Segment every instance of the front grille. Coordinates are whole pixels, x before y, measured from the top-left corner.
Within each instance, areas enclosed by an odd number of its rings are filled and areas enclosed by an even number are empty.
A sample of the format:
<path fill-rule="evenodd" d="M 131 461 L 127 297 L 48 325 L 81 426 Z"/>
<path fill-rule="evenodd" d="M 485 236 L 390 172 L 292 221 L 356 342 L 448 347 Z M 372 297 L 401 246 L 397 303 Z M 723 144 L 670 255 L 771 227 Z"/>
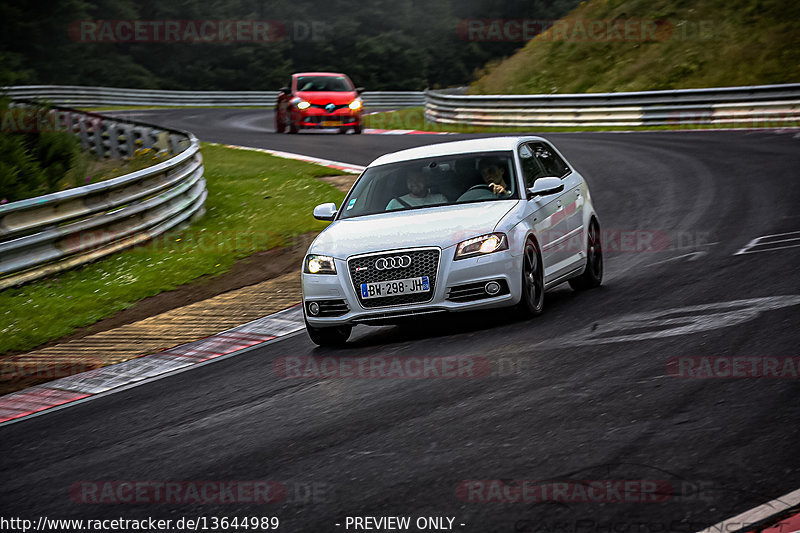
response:
<path fill-rule="evenodd" d="M 325 109 L 328 104 L 311 104 L 311 107 Z M 340 104 L 334 106 L 334 110 L 345 108 L 349 106 L 349 104 Z"/>
<path fill-rule="evenodd" d="M 354 258 L 348 260 L 348 267 L 355 291 L 363 308 L 372 308 L 426 302 L 432 300 L 435 289 L 436 278 L 440 256 L 439 248 L 382 252 Z M 431 290 L 425 293 L 391 296 L 366 300 L 361 297 L 360 284 L 419 277 L 428 276 Z M 376 260 L 383 256 L 393 256 L 395 255 L 408 255 L 411 259 L 411 266 L 404 268 L 398 268 L 387 270 L 378 270 L 375 266 Z"/>
<path fill-rule="evenodd" d="M 346 301 L 342 299 L 336 299 L 334 300 L 314 300 L 321 308 L 317 317 L 334 317 L 343 315 L 350 311 Z M 308 307 L 310 301 L 306 303 Z"/>
<path fill-rule="evenodd" d="M 451 287 L 448 292 L 447 299 L 456 302 L 466 302 L 495 297 L 507 294 L 509 293 L 509 289 L 505 280 L 500 279 L 496 280 L 489 280 Z M 500 291 L 496 294 L 491 296 L 485 292 L 484 287 L 488 281 L 496 281 L 501 287 Z"/>

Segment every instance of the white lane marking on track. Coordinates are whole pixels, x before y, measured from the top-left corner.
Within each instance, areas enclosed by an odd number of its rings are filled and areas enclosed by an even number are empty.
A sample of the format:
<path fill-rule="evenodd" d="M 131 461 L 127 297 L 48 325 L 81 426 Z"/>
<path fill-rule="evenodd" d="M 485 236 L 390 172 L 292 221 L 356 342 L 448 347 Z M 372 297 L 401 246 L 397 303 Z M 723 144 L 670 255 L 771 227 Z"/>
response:
<path fill-rule="evenodd" d="M 800 231 L 789 232 L 762 236 L 753 239 L 742 248 L 732 255 L 738 255 L 751 254 L 777 250 L 800 247 Z M 784 245 L 780 246 L 774 246 L 772 245 L 787 243 L 792 242 L 797 244 Z M 773 246 L 768 248 L 759 248 L 762 246 Z"/>
<path fill-rule="evenodd" d="M 212 145 L 223 146 L 229 148 L 242 150 L 259 152 L 283 158 L 303 161 L 333 168 L 354 174 L 360 174 L 366 167 L 349 163 L 330 160 L 299 154 L 273 150 L 235 145 L 212 143 L 208 143 Z"/>
<path fill-rule="evenodd" d="M 702 251 L 696 251 L 685 254 L 649 264 L 644 266 L 652 266 L 669 262 L 685 258 L 688 258 L 687 261 L 694 261 L 703 257 L 708 254 L 708 251 L 700 250 Z M 707 243 L 706 246 L 714 245 L 719 243 Z"/>
<path fill-rule="evenodd" d="M 368 128 L 363 130 L 364 133 L 369 134 L 392 135 L 426 134 L 429 135 L 447 135 L 454 134 L 454 132 L 440 132 L 421 130 L 389 130 Z"/>
<path fill-rule="evenodd" d="M 777 296 L 721 302 L 626 315 L 610 320 L 607 324 L 597 325 L 594 330 L 573 332 L 553 340 L 543 342 L 549 346 L 567 347 L 648 340 L 666 337 L 691 334 L 703 331 L 733 326 L 756 318 L 764 312 L 800 304 L 800 295 L 783 295 Z M 653 330 L 639 333 L 634 331 L 643 329 Z"/>
<path fill-rule="evenodd" d="M 736 532 L 750 527 L 754 524 L 761 522 L 800 503 L 800 489 L 792 492 L 733 517 L 720 522 L 697 533 L 705 533 Z"/>

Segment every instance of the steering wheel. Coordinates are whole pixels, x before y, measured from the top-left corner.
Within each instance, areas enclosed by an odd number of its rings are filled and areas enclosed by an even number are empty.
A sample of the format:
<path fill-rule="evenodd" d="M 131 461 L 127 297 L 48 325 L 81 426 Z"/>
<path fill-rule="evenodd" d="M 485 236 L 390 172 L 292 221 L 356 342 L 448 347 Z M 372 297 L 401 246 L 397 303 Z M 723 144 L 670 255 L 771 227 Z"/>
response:
<path fill-rule="evenodd" d="M 510 190 L 504 189 L 504 192 L 499 193 L 495 192 L 494 188 L 488 184 L 478 184 L 469 188 L 468 191 L 473 190 L 487 190 L 493 194 L 499 196 L 505 194 L 510 194 Z"/>

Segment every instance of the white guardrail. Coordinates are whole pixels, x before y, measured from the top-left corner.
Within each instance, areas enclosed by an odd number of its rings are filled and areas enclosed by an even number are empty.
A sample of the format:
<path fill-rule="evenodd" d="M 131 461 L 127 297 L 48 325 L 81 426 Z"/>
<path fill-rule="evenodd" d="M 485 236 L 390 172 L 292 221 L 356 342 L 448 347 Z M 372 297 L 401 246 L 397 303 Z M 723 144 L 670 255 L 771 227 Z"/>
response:
<path fill-rule="evenodd" d="M 104 87 L 72 86 L 9 86 L 3 89 L 13 100 L 20 99 L 28 100 L 33 99 L 45 100 L 54 104 L 74 107 L 87 106 L 184 106 L 188 107 L 235 106 L 275 107 L 278 91 L 265 92 L 251 91 L 227 92 L 223 91 L 182 91 L 127 89 Z M 362 97 L 365 107 L 399 107 L 422 106 L 424 102 L 424 92 L 384 91 L 380 92 L 363 92 Z"/>
<path fill-rule="evenodd" d="M 103 181 L 38 197 L 0 205 L 0 290 L 86 263 L 107 255 L 147 241 L 203 213 L 207 194 L 198 139 L 190 133 L 58 107 L 38 112 L 33 120 L 52 129 L 71 132 L 80 138 L 82 148 L 100 157 L 131 156 L 137 149 L 148 148 L 171 157 L 148 168 Z M 10 112 L 20 115 L 30 108 L 21 103 L 13 103 Z"/>
<path fill-rule="evenodd" d="M 800 126 L 800 84 L 774 85 L 637 92 L 535 95 L 466 95 L 464 89 L 425 92 L 425 115 L 428 121 L 442 123 L 487 126 L 548 127 L 670 126 L 677 127 L 702 125 L 771 127 Z"/>

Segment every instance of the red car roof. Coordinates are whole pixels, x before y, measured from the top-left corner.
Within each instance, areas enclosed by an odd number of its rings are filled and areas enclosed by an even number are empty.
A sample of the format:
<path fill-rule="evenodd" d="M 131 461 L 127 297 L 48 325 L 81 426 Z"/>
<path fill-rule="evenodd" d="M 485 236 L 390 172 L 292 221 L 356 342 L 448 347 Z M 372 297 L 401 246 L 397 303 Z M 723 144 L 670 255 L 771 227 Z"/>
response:
<path fill-rule="evenodd" d="M 346 77 L 346 75 L 342 73 L 324 72 L 305 72 L 301 73 L 296 73 L 292 75 L 293 77 L 302 76 L 339 76 Z"/>

